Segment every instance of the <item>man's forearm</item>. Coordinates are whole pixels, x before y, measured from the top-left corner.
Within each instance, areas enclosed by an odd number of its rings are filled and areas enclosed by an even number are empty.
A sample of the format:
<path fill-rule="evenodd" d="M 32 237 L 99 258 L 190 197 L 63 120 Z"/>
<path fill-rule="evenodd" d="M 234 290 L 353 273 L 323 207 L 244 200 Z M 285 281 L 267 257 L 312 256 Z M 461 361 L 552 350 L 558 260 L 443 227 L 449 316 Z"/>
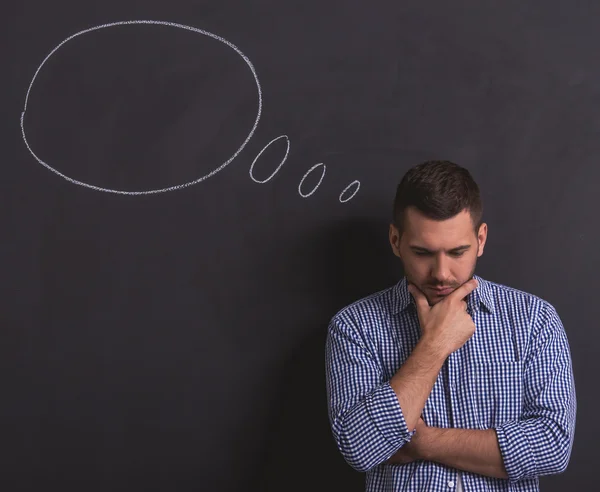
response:
<path fill-rule="evenodd" d="M 434 461 L 458 469 L 495 478 L 508 478 L 504 465 L 495 430 L 491 429 L 482 430 L 428 427 L 427 442 L 423 442 L 419 453 L 421 458 L 430 461 Z"/>
<path fill-rule="evenodd" d="M 424 338 L 420 339 L 412 353 L 390 381 L 390 385 L 395 392 L 399 401 L 407 427 L 410 431 L 414 430 L 427 400 L 431 392 L 445 359 L 444 355 Z"/>

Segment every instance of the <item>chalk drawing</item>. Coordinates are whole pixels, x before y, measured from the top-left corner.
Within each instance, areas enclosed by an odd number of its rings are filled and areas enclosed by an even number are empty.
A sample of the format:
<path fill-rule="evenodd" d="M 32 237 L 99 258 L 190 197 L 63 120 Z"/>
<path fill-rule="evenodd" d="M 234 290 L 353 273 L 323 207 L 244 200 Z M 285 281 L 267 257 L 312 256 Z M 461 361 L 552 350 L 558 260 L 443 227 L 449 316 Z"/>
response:
<path fill-rule="evenodd" d="M 341 193 L 339 197 L 339 202 L 344 203 L 348 201 L 354 197 L 358 192 L 360 188 L 360 182 L 361 181 L 355 180 L 346 187 Z M 356 186 L 356 188 L 352 194 L 347 198 L 342 199 L 344 195 L 352 186 Z"/>
<path fill-rule="evenodd" d="M 249 172 L 251 179 L 257 183 L 263 184 L 267 182 L 273 178 L 281 168 L 286 161 L 288 157 L 290 149 L 290 141 L 287 135 L 281 135 L 270 141 L 257 155 L 251 165 Z M 263 180 L 259 180 L 254 177 L 254 167 L 257 161 L 266 149 L 272 144 L 282 138 L 286 138 L 286 151 L 284 157 L 280 163 L 270 176 Z"/>
<path fill-rule="evenodd" d="M 249 173 L 252 180 L 257 183 L 263 184 L 271 180 L 279 171 L 287 160 L 290 152 L 290 138 L 286 135 L 280 135 L 272 140 L 257 154 L 250 167 Z M 274 143 L 281 139 L 286 139 L 286 149 L 284 157 L 272 173 L 267 178 L 260 180 L 256 178 L 254 169 L 257 162 L 264 152 Z M 326 167 L 323 163 L 319 163 L 310 168 L 300 181 L 298 188 L 298 193 L 304 198 L 311 196 L 321 184 L 325 175 Z M 322 173 L 318 183 L 316 185 L 309 193 L 304 193 L 302 190 L 303 183 L 310 174 L 319 167 L 322 167 Z M 355 180 L 343 190 L 339 197 L 340 203 L 345 203 L 353 198 L 358 192 L 360 188 L 360 181 Z M 355 187 L 354 191 L 347 196 L 345 196 L 352 187 Z"/>
<path fill-rule="evenodd" d="M 322 163 L 318 163 L 310 168 L 300 181 L 298 188 L 298 193 L 304 198 L 311 196 L 318 188 L 321 184 L 325 175 L 326 170 L 326 166 Z M 314 170 L 318 168 L 318 167 L 322 167 L 322 173 L 320 178 L 318 182 L 310 193 L 304 194 L 302 191 L 302 186 L 305 180 Z"/>
<path fill-rule="evenodd" d="M 147 20 L 131 20 L 104 24 L 80 31 L 70 36 L 57 45 L 46 57 L 38 67 L 28 88 L 25 100 L 24 108 L 21 115 L 21 127 L 22 137 L 31 155 L 41 164 L 54 173 L 72 183 L 99 191 L 127 195 L 143 195 L 161 193 L 181 189 L 201 182 L 213 176 L 230 164 L 242 151 L 253 136 L 257 128 L 262 112 L 262 89 L 255 68 L 247 56 L 237 47 L 229 41 L 220 36 L 211 33 L 204 30 L 189 26 L 165 21 Z M 31 91 L 37 76 L 42 68 L 55 53 L 66 43 L 80 36 L 95 31 L 120 26 L 129 26 L 131 25 L 148 25 L 163 26 L 187 30 L 202 35 L 207 36 L 221 42 L 235 51 L 244 61 L 250 69 L 255 81 L 258 98 L 258 109 L 254 123 L 248 135 L 239 148 L 235 151 L 231 157 L 207 174 L 199 178 L 189 182 L 165 188 L 142 191 L 132 191 L 109 189 L 82 182 L 67 176 L 56 169 L 36 155 L 28 142 L 24 122 Z"/>
<path fill-rule="evenodd" d="M 227 166 L 241 153 L 255 133 L 262 115 L 263 103 L 263 94 L 256 70 L 247 56 L 234 44 L 222 37 L 198 28 L 172 22 L 152 20 L 130 20 L 103 24 L 80 31 L 70 36 L 57 45 L 44 59 L 35 72 L 26 94 L 24 107 L 20 118 L 22 138 L 31 155 L 41 164 L 54 173 L 72 183 L 99 191 L 118 194 L 131 195 L 143 195 L 154 194 L 177 190 L 197 184 L 213 176 Z M 30 94 L 40 70 L 57 51 L 68 42 L 82 35 L 99 30 L 119 26 L 130 26 L 132 25 L 148 25 L 161 26 L 182 29 L 212 38 L 226 45 L 235 51 L 244 61 L 250 69 L 256 85 L 258 100 L 257 114 L 251 130 L 244 141 L 231 157 L 207 174 L 192 181 L 177 185 L 158 189 L 139 191 L 120 190 L 105 188 L 71 178 L 62 173 L 36 155 L 27 139 L 24 121 L 28 106 Z M 272 140 L 257 154 L 250 167 L 249 174 L 252 180 L 260 184 L 267 183 L 278 173 L 287 160 L 290 152 L 290 138 L 286 135 L 280 135 Z M 254 169 L 260 157 L 271 145 L 281 139 L 286 139 L 286 149 L 284 157 L 272 173 L 265 179 L 256 179 Z M 302 198 L 306 198 L 314 194 L 321 184 L 325 176 L 326 166 L 322 163 L 318 163 L 310 168 L 302 178 L 298 186 L 298 192 Z M 339 197 L 340 203 L 345 203 L 352 199 L 358 192 L 360 188 L 360 181 L 355 180 L 343 190 Z M 307 177 L 319 167 L 323 168 L 318 182 L 309 193 L 304 193 L 302 189 L 303 184 Z M 354 187 L 353 193 L 348 192 Z"/>

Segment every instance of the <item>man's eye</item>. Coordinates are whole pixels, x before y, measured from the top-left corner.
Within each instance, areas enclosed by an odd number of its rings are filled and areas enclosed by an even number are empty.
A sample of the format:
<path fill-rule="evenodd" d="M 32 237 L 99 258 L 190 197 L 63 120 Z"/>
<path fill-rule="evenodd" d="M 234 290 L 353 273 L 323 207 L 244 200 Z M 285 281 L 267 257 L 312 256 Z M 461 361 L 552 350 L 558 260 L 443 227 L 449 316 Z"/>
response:
<path fill-rule="evenodd" d="M 454 257 L 460 257 L 464 255 L 464 251 L 462 252 L 449 253 Z M 414 253 L 418 256 L 427 256 L 431 254 L 428 252 L 416 252 Z"/>

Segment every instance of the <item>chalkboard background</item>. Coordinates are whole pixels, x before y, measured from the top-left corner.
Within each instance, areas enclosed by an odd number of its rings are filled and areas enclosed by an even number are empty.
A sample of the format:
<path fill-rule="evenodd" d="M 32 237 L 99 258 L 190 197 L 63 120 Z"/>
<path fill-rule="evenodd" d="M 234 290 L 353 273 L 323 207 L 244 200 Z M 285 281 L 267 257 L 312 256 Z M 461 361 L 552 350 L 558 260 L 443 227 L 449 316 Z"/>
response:
<path fill-rule="evenodd" d="M 328 319 L 346 303 L 396 282 L 403 274 L 386 241 L 395 185 L 408 168 L 429 158 L 450 159 L 469 168 L 482 189 L 490 240 L 476 272 L 484 278 L 534 293 L 556 306 L 571 342 L 579 404 L 576 441 L 567 473 L 542 480 L 542 490 L 592 490 L 600 436 L 597 414 L 598 232 L 597 182 L 600 177 L 600 84 L 598 3 L 545 1 L 255 1 L 127 0 L 96 2 L 24 0 L 5 7 L 2 23 L 2 124 L 0 353 L 0 487 L 7 491 L 61 490 L 66 491 L 362 491 L 364 477 L 345 464 L 334 446 L 327 421 L 324 376 L 324 340 Z"/>

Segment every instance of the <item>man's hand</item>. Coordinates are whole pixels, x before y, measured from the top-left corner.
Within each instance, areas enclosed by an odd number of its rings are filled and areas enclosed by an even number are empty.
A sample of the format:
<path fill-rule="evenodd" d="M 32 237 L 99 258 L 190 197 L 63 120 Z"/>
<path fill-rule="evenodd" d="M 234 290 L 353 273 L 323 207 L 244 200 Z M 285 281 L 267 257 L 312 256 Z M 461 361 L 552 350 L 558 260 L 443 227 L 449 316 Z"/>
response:
<path fill-rule="evenodd" d="M 428 442 L 430 435 L 428 428 L 423 419 L 420 417 L 417 423 L 415 432 L 410 442 L 401 447 L 387 462 L 390 464 L 405 464 L 416 460 L 425 459 Z"/>
<path fill-rule="evenodd" d="M 415 299 L 422 336 L 423 340 L 442 353 L 446 357 L 461 347 L 475 333 L 475 325 L 472 319 L 466 311 L 467 305 L 465 299 L 478 285 L 477 279 L 472 279 L 462 285 L 434 306 L 430 306 L 426 297 L 415 285 L 409 284 L 408 289 Z"/>
<path fill-rule="evenodd" d="M 406 424 L 409 429 L 415 429 L 424 407 L 446 358 L 465 343 L 475 331 L 474 323 L 466 311 L 466 303 L 464 299 L 477 285 L 477 280 L 471 279 L 434 306 L 430 307 L 424 294 L 411 284 L 407 287 L 416 300 L 422 335 L 410 355 L 390 380 L 390 386 L 394 390 L 403 413 Z"/>

